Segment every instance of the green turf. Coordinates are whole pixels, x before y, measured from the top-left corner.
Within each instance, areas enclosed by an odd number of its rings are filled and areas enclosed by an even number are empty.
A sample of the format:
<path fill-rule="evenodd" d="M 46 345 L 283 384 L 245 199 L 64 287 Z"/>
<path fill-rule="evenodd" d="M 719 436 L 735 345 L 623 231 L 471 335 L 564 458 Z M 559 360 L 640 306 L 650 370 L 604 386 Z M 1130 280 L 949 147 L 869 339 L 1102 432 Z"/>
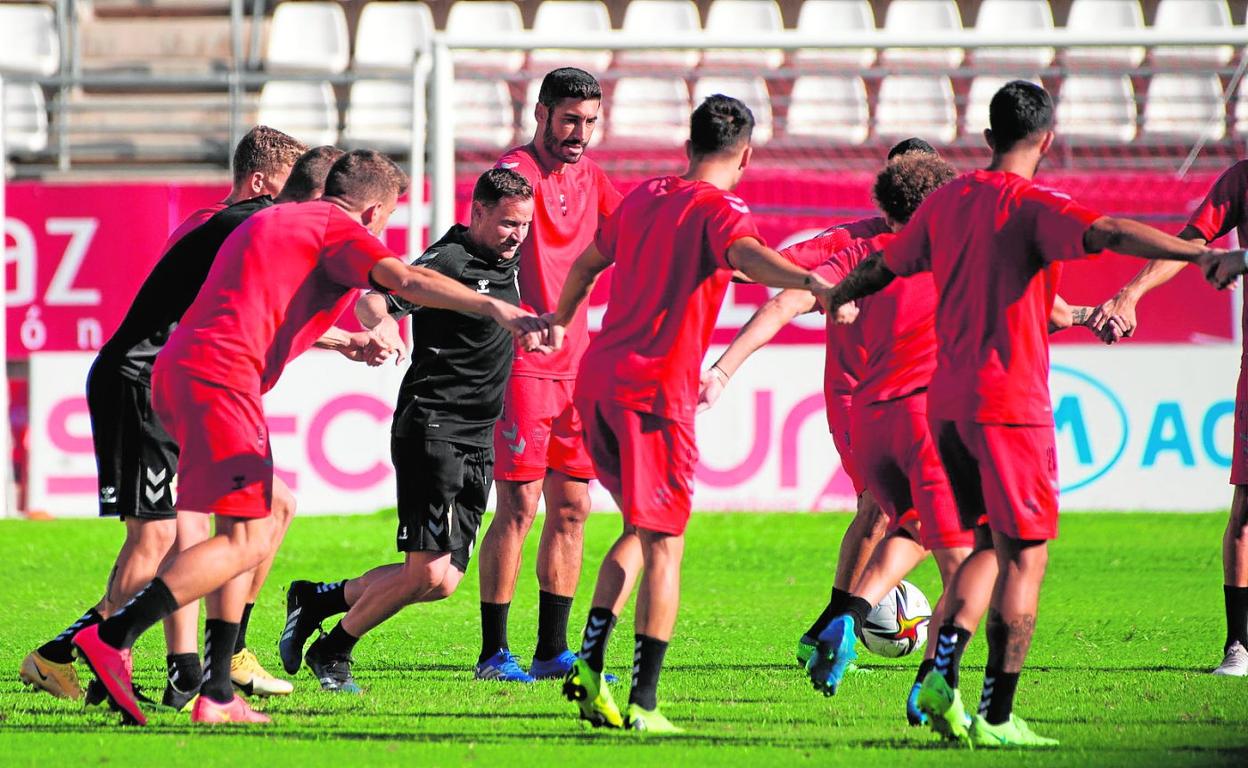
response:
<path fill-rule="evenodd" d="M 1018 709 L 1040 733 L 1062 739 L 1060 750 L 1043 754 L 973 754 L 941 748 L 928 731 L 906 727 L 902 707 L 916 661 L 866 658 L 876 674 L 851 677 L 836 698 L 817 696 L 791 660 L 794 641 L 826 599 L 834 551 L 849 518 L 841 515 L 696 515 L 689 535 L 680 621 L 659 691 L 666 713 L 689 732 L 679 739 L 649 740 L 583 728 L 553 682 L 526 686 L 474 682 L 470 670 L 478 651 L 476 567 L 450 601 L 408 609 L 358 644 L 356 670 L 367 697 L 324 695 L 304 670 L 292 697 L 259 704 L 277 721 L 272 729 L 190 728 L 185 716 L 157 715 L 145 730 L 120 728 L 114 717 L 22 689 L 16 678 L 21 656 L 65 626 L 96 599 L 120 539 L 121 526 L 104 521 L 0 522 L 0 639 L 0 764 L 170 765 L 197 761 L 207 766 L 391 764 L 416 767 L 463 764 L 520 766 L 577 765 L 938 765 L 993 764 L 1062 765 L 1248 765 L 1248 680 L 1215 678 L 1203 673 L 1219 660 L 1223 630 L 1219 546 L 1224 517 L 1216 515 L 1067 515 L 1055 547 L 1028 669 L 1018 693 Z M 290 578 L 339 579 L 394 558 L 392 518 L 383 516 L 298 519 L 251 621 L 250 643 L 270 670 L 279 668 L 275 644 L 282 623 L 283 587 Z M 512 615 L 511 647 L 527 663 L 535 631 L 536 593 L 530 548 Z M 163 641 L 153 631 L 136 648 L 136 679 L 157 691 L 163 678 Z M 616 516 L 603 514 L 589 520 L 587 549 L 590 575 L 618 528 Z M 631 659 L 630 615 L 624 616 L 608 655 L 608 666 L 626 678 Z M 977 700 L 985 649 L 978 637 L 967 654 L 963 687 L 968 703 Z M 572 635 L 579 635 L 593 576 L 584 579 L 573 614 Z M 931 598 L 938 593 L 935 569 L 928 564 L 912 578 Z"/>

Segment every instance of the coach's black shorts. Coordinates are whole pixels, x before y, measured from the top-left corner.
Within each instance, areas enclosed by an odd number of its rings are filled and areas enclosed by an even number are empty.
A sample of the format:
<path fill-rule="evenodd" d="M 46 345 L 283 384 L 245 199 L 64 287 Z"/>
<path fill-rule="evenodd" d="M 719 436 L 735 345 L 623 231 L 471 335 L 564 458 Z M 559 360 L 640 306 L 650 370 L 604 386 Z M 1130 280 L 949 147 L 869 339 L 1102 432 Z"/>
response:
<path fill-rule="evenodd" d="M 97 364 L 92 369 L 87 380 L 87 396 L 99 482 L 99 512 L 101 516 L 135 517 L 141 519 L 172 519 L 176 517 L 174 506 L 174 486 L 179 447 L 161 425 L 151 406 L 150 386 L 122 376 Z"/>
<path fill-rule="evenodd" d="M 392 459 L 396 470 L 398 520 L 397 547 L 400 552 L 450 552 L 452 566 L 465 573 L 488 499 L 493 477 L 493 449 L 441 440 L 428 440 L 422 435 L 392 436 Z"/>

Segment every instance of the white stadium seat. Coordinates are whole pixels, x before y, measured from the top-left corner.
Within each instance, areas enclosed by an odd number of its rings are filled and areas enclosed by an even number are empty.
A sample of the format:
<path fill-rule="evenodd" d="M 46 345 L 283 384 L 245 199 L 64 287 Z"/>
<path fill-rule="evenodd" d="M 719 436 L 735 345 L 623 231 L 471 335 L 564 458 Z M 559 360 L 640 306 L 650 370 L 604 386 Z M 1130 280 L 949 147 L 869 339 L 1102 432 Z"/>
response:
<path fill-rule="evenodd" d="M 623 77 L 617 81 L 608 106 L 608 132 L 610 141 L 643 142 L 679 147 L 688 139 L 691 108 L 687 82 L 679 78 Z"/>
<path fill-rule="evenodd" d="M 1220 140 L 1226 136 L 1226 115 L 1222 100 L 1223 93 L 1221 83 L 1216 74 L 1186 73 L 1155 74 L 1151 79 L 1144 110 L 1142 133 L 1145 137 L 1190 140 L 1203 136 L 1210 140 Z"/>
<path fill-rule="evenodd" d="M 1017 75 L 993 74 L 973 77 L 969 90 L 966 109 L 963 116 L 963 135 L 973 137 L 981 135 L 983 130 L 989 127 L 989 109 L 992 98 L 1001 87 L 1011 81 L 1019 79 L 1030 81 L 1043 86 L 1041 79 L 1034 75 Z"/>
<path fill-rule="evenodd" d="M 821 34 L 831 30 L 846 32 L 875 30 L 875 18 L 870 2 L 866 0 L 804 0 L 798 14 L 797 31 L 813 34 Z M 803 49 L 796 52 L 795 60 L 799 67 L 820 67 L 854 69 L 869 68 L 875 61 L 877 52 L 872 48 L 831 50 Z"/>
<path fill-rule="evenodd" d="M 716 93 L 739 99 L 750 109 L 755 121 L 755 126 L 752 133 L 752 143 L 756 145 L 764 144 L 771 140 L 774 130 L 770 96 L 765 81 L 759 77 L 750 78 L 718 77 L 711 76 L 699 79 L 695 84 L 693 95 L 693 103 L 695 107 L 707 97 Z"/>
<path fill-rule="evenodd" d="M 690 0 L 631 0 L 627 6 L 621 30 L 626 38 L 652 40 L 659 39 L 672 34 L 686 34 L 701 31 L 700 17 L 696 5 Z M 696 50 L 621 51 L 615 58 L 616 65 L 626 67 L 652 67 L 684 70 L 696 67 L 700 59 L 700 52 Z"/>
<path fill-rule="evenodd" d="M 1144 27 L 1143 13 L 1138 0 L 1073 0 L 1065 28 L 1082 32 L 1096 32 L 1139 29 Z M 1092 47 L 1067 49 L 1065 56 L 1066 63 L 1072 65 L 1087 64 L 1100 67 L 1108 65 L 1124 68 L 1136 68 L 1143 62 L 1146 50 L 1142 47 Z"/>
<path fill-rule="evenodd" d="M 509 144 L 514 136 L 514 111 L 510 93 L 506 84 L 497 80 L 455 79 L 453 93 L 454 131 L 456 145 L 501 148 Z"/>
<path fill-rule="evenodd" d="M 774 0 L 712 0 L 707 17 L 705 29 L 709 32 L 740 35 L 758 32 L 778 32 L 784 29 L 780 8 Z M 703 54 L 703 66 L 712 65 L 756 69 L 773 69 L 781 67 L 784 62 L 784 52 L 778 49 L 754 50 L 711 49 Z"/>
<path fill-rule="evenodd" d="M 862 144 L 869 136 L 869 111 L 867 94 L 864 82 L 859 76 L 798 76 L 794 83 L 787 115 L 786 133 L 789 137 L 817 139 L 847 144 Z"/>
<path fill-rule="evenodd" d="M 975 30 L 995 34 L 1023 32 L 1049 31 L 1055 27 L 1048 0 L 984 0 L 978 11 Z M 975 50 L 972 55 L 977 66 L 995 67 L 999 66 L 1037 71 L 1049 66 L 1054 59 L 1055 51 L 1050 47 L 1011 47 L 1007 48 L 984 48 Z"/>
<path fill-rule="evenodd" d="M 1248 137 L 1248 77 L 1241 79 L 1237 92 L 1235 115 L 1235 133 L 1240 138 Z"/>
<path fill-rule="evenodd" d="M 1232 23 L 1230 10 L 1225 0 L 1161 0 L 1157 8 L 1154 27 L 1159 29 L 1189 31 L 1198 30 L 1217 30 L 1230 28 Z M 1228 65 L 1234 54 L 1232 46 L 1206 46 L 1202 47 L 1162 46 L 1152 49 L 1153 62 L 1167 67 L 1177 65 L 1183 66 L 1216 67 Z"/>
<path fill-rule="evenodd" d="M 3 4 L 0 8 L 0 72 L 17 72 L 47 76 L 55 73 L 59 69 L 60 48 L 56 30 L 54 10 L 47 5 Z"/>
<path fill-rule="evenodd" d="M 39 85 L 32 83 L 6 82 L 3 87 L 5 146 L 8 152 L 36 153 L 45 150 L 48 144 L 48 119 L 44 97 Z M 0 164 L 4 160 L 0 156 Z"/>
<path fill-rule="evenodd" d="M 524 30 L 520 7 L 510 0 L 459 0 L 452 4 L 446 21 L 445 32 L 449 35 L 468 35 L 482 33 L 520 33 Z M 524 64 L 525 52 L 517 50 L 495 50 L 461 49 L 452 52 L 455 67 L 506 72 L 518 72 Z"/>
<path fill-rule="evenodd" d="M 260 91 L 257 122 L 283 131 L 311 146 L 318 146 L 336 143 L 338 132 L 338 115 L 336 102 L 332 86 L 327 82 L 270 81 L 264 85 Z"/>
<path fill-rule="evenodd" d="M 355 65 L 357 69 L 409 71 L 417 52 L 427 50 L 435 29 L 433 17 L 427 4 L 420 2 L 369 2 L 362 10 L 357 27 L 355 41 Z"/>
<path fill-rule="evenodd" d="M 891 0 L 886 13 L 884 29 L 890 32 L 905 33 L 940 31 L 957 31 L 962 29 L 961 16 L 955 0 Z M 961 63 L 965 54 L 961 48 L 926 49 L 891 48 L 883 51 L 882 60 L 884 64 L 956 69 Z"/>
<path fill-rule="evenodd" d="M 373 148 L 385 151 L 397 151 L 405 153 L 410 150 L 412 85 L 406 82 L 361 80 L 351 86 L 343 136 L 343 141 L 352 146 Z"/>
<path fill-rule="evenodd" d="M 278 4 L 273 14 L 265 63 L 267 70 L 274 72 L 301 72 L 340 73 L 346 70 L 349 60 L 350 46 L 345 15 L 341 5 L 336 2 L 317 2 L 301 0 L 297 2 L 286 1 Z"/>
<path fill-rule="evenodd" d="M 540 90 L 541 78 L 531 80 L 527 87 L 525 101 L 521 108 L 521 115 L 516 135 L 515 142 L 521 144 L 529 142 L 534 136 L 536 129 L 536 120 L 534 112 Z M 590 148 L 602 142 L 604 135 L 604 109 L 600 109 L 598 122 L 589 143 Z"/>
<path fill-rule="evenodd" d="M 932 76 L 889 75 L 882 79 L 876 111 L 876 132 L 879 136 L 891 138 L 914 136 L 921 136 L 935 142 L 948 143 L 953 141 L 957 132 L 957 114 L 952 86 L 948 76 Z"/>
<path fill-rule="evenodd" d="M 534 20 L 533 31 L 537 33 L 576 35 L 583 32 L 604 33 L 611 31 L 610 17 L 606 5 L 596 0 L 545 0 L 539 6 Z M 536 68 L 548 70 L 564 66 L 578 67 L 595 74 L 603 73 L 611 66 L 612 52 L 608 50 L 582 50 L 541 49 L 532 51 L 529 62 Z"/>
<path fill-rule="evenodd" d="M 1057 106 L 1057 132 L 1060 137 L 1078 142 L 1129 142 L 1135 138 L 1137 111 L 1130 77 L 1122 76 L 1092 75 L 1071 75 L 1066 78 L 1060 89 Z"/>

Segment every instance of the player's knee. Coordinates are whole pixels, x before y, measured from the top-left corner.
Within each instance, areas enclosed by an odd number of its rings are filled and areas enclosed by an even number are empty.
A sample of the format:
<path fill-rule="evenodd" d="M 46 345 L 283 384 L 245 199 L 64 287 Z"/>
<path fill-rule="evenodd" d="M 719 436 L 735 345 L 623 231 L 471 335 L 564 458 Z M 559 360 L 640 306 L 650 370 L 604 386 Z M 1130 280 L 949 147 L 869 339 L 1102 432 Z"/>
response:
<path fill-rule="evenodd" d="M 160 562 L 173 546 L 176 539 L 176 524 L 174 520 L 154 520 L 145 522 L 133 528 L 134 534 L 132 541 L 134 555 Z"/>
<path fill-rule="evenodd" d="M 445 599 L 454 594 L 462 579 L 463 573 L 454 567 L 446 569 L 437 583 L 432 585 L 426 593 L 426 601 L 435 601 Z"/>
<path fill-rule="evenodd" d="M 564 531 L 579 530 L 583 528 L 590 510 L 590 505 L 588 499 L 578 499 L 574 500 L 567 500 L 559 504 L 552 512 L 548 510 L 548 519 L 555 525 L 557 530 Z"/>
<path fill-rule="evenodd" d="M 541 487 L 538 481 L 524 483 L 511 481 L 503 481 L 498 484 L 498 500 L 497 519 L 510 528 L 527 532 L 535 520 L 540 500 Z"/>

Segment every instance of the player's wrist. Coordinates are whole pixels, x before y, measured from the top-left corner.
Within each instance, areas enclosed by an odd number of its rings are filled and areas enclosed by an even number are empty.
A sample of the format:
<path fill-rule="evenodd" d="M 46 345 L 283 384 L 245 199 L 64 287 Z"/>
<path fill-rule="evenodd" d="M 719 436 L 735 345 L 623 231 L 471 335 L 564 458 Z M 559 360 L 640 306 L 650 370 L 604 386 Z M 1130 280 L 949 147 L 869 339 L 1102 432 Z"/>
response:
<path fill-rule="evenodd" d="M 730 379 L 730 375 L 726 372 L 716 363 L 709 370 L 710 374 L 719 380 L 722 386 L 726 386 Z"/>

